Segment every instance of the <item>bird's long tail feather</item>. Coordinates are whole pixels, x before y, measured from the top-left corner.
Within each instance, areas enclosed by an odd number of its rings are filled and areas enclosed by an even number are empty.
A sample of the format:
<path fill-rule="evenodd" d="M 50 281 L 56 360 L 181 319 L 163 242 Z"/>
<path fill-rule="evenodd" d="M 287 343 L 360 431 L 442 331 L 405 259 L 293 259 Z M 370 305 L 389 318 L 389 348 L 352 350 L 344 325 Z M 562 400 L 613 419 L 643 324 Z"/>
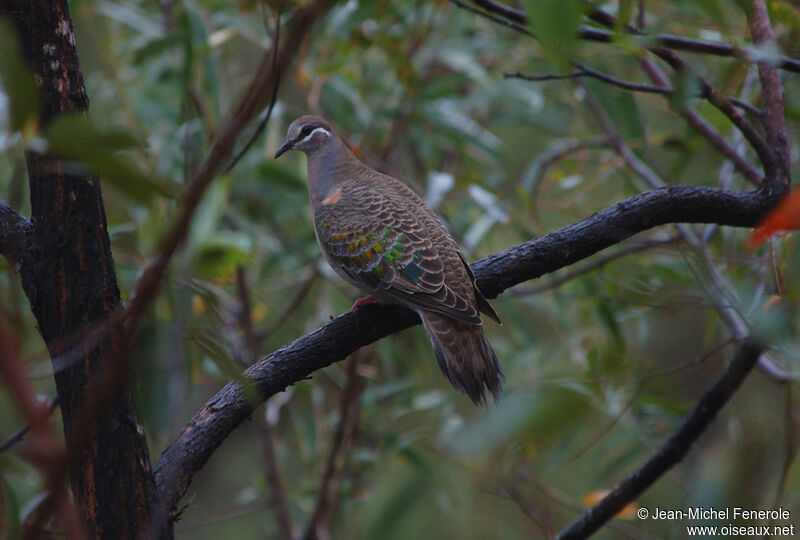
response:
<path fill-rule="evenodd" d="M 503 374 L 500 364 L 480 325 L 455 320 L 436 313 L 420 310 L 419 313 L 432 344 L 439 367 L 454 387 L 469 396 L 476 405 L 484 405 L 486 401 L 485 389 L 490 390 L 496 402 L 500 394 Z"/>

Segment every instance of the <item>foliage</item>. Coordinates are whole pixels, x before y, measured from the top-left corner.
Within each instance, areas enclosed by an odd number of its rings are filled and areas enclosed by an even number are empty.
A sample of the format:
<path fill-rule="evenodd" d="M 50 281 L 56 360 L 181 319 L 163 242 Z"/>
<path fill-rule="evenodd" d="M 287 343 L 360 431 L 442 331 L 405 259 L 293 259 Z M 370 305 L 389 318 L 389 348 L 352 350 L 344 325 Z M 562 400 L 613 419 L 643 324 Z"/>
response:
<path fill-rule="evenodd" d="M 724 116 L 697 97 L 695 78 L 675 79 L 676 95 L 632 94 L 595 80 L 532 82 L 502 76 L 507 72 L 538 74 L 569 71 L 570 58 L 625 80 L 645 81 L 639 44 L 623 37 L 608 45 L 564 39 L 585 17 L 560 11 L 561 2 L 523 2 L 539 41 L 444 2 L 347 1 L 325 17 L 282 82 L 278 103 L 265 131 L 239 164 L 212 186 L 195 218 L 188 243 L 171 264 L 169 278 L 137 337 L 134 363 L 138 405 L 154 458 L 213 393 L 253 359 L 242 324 L 238 276 L 244 276 L 259 354 L 275 350 L 349 308 L 356 294 L 326 266 L 318 253 L 309 217 L 303 156 L 271 160 L 292 118 L 311 112 L 325 115 L 364 162 L 404 179 L 421 193 L 444 192 L 438 210 L 473 260 L 578 220 L 648 187 L 609 147 L 589 105 L 596 99 L 629 147 L 669 184 L 751 187 L 677 112 L 688 103 L 729 140 L 741 138 Z M 743 248 L 749 231 L 697 225 L 691 228 L 706 241 L 699 247 L 676 242 L 624 256 L 547 291 L 548 276 L 505 294 L 493 302 L 505 324 L 485 329 L 507 374 L 503 399 L 484 410 L 476 409 L 441 377 L 421 327 L 384 339 L 359 358 L 358 374 L 365 381 L 355 431 L 345 452 L 330 529 L 335 538 L 515 538 L 553 534 L 569 523 L 598 491 L 611 488 L 646 459 L 671 433 L 732 355 L 731 334 L 713 303 L 721 296 L 771 347 L 771 359 L 791 374 L 800 371 L 797 316 L 800 294 L 792 269 L 800 265 L 797 237 L 789 235 L 752 254 Z M 271 7 L 253 2 L 76 2 L 72 13 L 92 114 L 91 120 L 71 118 L 34 134 L 22 124 L 34 104 L 10 66 L 0 70 L 6 98 L 0 93 L 0 198 L 25 212 L 24 147 L 40 143 L 102 176 L 113 252 L 123 300 L 179 210 L 181 192 L 276 33 Z M 800 517 L 800 478 L 795 463 L 798 409 L 793 385 L 756 372 L 682 465 L 636 502 L 642 507 L 787 508 Z M 315 508 L 321 477 L 340 419 L 339 395 L 347 385 L 346 366 L 334 366 L 276 396 L 261 410 L 271 432 L 293 522 L 301 529 Z M 194 498 L 175 531 L 185 538 L 281 536 L 270 508 L 273 494 L 262 459 L 263 432 L 254 425 L 239 428 L 192 483 Z M 750 37 L 740 1 L 647 2 L 647 31 L 739 43 Z M 0 258 L 0 305 L 20 336 L 28 367 L 42 396 L 55 395 L 48 357 L 11 266 Z M 41 478 L 13 452 L 0 453 L 4 511 L 0 524 L 15 529 L 40 496 Z M 754 68 L 744 61 L 687 55 L 694 70 L 711 79 L 721 93 L 757 103 L 760 98 Z M 684 523 L 622 519 L 599 536 L 680 537 Z M 800 13 L 789 1 L 769 4 L 781 49 L 797 53 Z M 4 390 L 0 395 L 0 436 L 6 437 L 22 424 Z M 788 132 L 796 133 L 800 112 L 793 100 L 799 82 L 786 79 Z M 634 238 L 630 245 L 667 239 L 674 231 L 666 227 Z M 600 142 L 550 159 L 557 150 L 594 137 Z M 3 57 L 13 46 L 0 37 Z"/>

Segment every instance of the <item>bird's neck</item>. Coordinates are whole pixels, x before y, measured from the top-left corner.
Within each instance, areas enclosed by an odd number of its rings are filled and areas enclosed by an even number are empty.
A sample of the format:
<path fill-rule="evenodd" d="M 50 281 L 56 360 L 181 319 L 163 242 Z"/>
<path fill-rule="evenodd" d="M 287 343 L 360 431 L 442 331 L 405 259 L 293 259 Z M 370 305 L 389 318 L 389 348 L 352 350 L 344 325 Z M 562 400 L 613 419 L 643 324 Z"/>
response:
<path fill-rule="evenodd" d="M 311 152 L 307 156 L 309 197 L 314 208 L 332 194 L 345 182 L 352 179 L 353 175 L 365 167 L 345 145 L 340 140 L 336 139 L 323 147 Z"/>

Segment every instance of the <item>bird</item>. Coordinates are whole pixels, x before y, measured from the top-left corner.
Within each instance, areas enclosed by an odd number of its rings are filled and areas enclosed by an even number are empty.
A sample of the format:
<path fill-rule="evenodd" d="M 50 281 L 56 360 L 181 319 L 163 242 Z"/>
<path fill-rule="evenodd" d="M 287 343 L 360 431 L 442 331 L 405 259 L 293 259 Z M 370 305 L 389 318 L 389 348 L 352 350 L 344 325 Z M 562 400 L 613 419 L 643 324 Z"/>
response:
<path fill-rule="evenodd" d="M 325 119 L 313 114 L 297 118 L 289 127 L 285 143 L 275 153 L 275 160 L 289 150 L 300 150 L 307 155 L 308 189 L 317 241 L 326 261 L 343 279 L 371 296 L 354 303 L 354 310 L 368 303 L 398 304 L 414 310 L 419 316 L 431 342 L 438 365 L 453 387 L 464 393 L 478 406 L 486 405 L 486 389 L 498 400 L 504 375 L 500 364 L 483 330 L 481 312 L 501 325 L 500 318 L 477 286 L 475 277 L 466 259 L 440 219 L 411 188 L 396 178 L 380 173 L 361 162 L 337 135 Z"/>

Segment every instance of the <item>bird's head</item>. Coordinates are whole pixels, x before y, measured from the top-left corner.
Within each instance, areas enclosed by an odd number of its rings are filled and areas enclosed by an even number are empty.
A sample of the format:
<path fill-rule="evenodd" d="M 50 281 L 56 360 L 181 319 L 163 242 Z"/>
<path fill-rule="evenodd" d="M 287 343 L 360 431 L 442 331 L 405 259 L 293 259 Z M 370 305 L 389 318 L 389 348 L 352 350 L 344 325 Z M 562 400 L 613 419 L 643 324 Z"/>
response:
<path fill-rule="evenodd" d="M 322 147 L 331 140 L 334 135 L 329 123 L 323 119 L 317 116 L 310 115 L 301 117 L 294 121 L 290 126 L 287 133 L 287 138 L 284 144 L 279 148 L 274 157 L 277 158 L 287 151 L 296 149 L 304 152 L 307 154 L 316 150 Z"/>

